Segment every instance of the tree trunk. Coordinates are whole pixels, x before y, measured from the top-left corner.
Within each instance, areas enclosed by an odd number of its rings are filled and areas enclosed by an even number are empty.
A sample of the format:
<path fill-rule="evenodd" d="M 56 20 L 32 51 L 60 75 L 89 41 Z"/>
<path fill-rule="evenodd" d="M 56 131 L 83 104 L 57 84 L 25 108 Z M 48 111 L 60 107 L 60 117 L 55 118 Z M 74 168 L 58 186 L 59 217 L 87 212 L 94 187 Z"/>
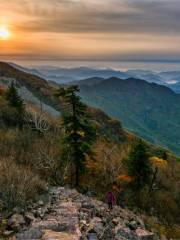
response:
<path fill-rule="evenodd" d="M 76 187 L 80 186 L 79 185 L 79 169 L 77 165 L 76 166 Z"/>
<path fill-rule="evenodd" d="M 79 185 L 79 168 L 77 158 L 77 136 L 75 135 L 73 140 L 74 142 L 74 155 L 75 171 L 75 175 L 76 173 L 75 180 L 75 186 L 78 187 Z M 77 124 L 76 120 L 77 122 L 76 117 L 76 107 L 75 103 L 74 96 L 72 96 L 72 107 L 73 123 L 73 129 L 74 133 L 77 133 Z"/>
<path fill-rule="evenodd" d="M 153 186 L 156 180 L 157 175 L 158 171 L 158 170 L 157 166 L 153 174 L 152 181 L 149 188 L 149 195 L 150 197 L 152 190 L 153 192 Z"/>

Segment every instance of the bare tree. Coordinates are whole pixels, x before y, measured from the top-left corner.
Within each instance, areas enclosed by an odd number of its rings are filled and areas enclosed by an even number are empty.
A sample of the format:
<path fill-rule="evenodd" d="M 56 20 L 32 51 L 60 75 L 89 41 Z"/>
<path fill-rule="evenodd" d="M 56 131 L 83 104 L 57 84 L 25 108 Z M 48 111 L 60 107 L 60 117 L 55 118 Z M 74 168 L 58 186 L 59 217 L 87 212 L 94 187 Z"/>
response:
<path fill-rule="evenodd" d="M 106 149 L 103 150 L 104 158 L 104 165 L 106 174 L 108 174 L 110 182 L 113 183 L 117 176 L 122 166 L 119 162 L 118 166 L 117 163 L 116 165 L 113 158 L 113 154 L 117 149 L 117 145 L 113 145 L 111 149 L 106 150 Z"/>
<path fill-rule="evenodd" d="M 36 111 L 27 111 L 26 114 L 26 118 L 25 116 L 26 122 L 31 129 L 37 131 L 41 133 L 44 133 L 50 130 L 50 125 L 48 121 L 47 117 L 45 113 L 41 111 L 40 112 Z"/>

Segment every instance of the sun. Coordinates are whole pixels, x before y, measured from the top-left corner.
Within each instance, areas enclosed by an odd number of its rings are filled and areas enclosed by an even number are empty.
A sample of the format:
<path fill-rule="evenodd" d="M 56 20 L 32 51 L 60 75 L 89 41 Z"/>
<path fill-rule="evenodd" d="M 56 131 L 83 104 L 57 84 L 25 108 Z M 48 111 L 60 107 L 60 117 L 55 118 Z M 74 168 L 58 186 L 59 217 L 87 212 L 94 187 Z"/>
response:
<path fill-rule="evenodd" d="M 10 37 L 10 32 L 8 28 L 9 27 L 4 26 L 0 26 L 0 40 L 8 40 Z"/>

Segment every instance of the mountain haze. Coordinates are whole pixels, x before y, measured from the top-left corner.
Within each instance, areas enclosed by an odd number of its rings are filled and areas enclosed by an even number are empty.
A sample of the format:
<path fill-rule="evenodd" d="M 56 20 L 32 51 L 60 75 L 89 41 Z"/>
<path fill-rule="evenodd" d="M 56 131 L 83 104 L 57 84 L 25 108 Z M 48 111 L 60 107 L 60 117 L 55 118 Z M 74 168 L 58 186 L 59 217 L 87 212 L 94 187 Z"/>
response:
<path fill-rule="evenodd" d="M 167 86 L 177 93 L 180 93 L 180 86 L 179 88 L 180 80 L 180 71 L 173 71 L 159 72 L 148 70 L 144 70 L 138 69 L 123 71 L 110 68 L 102 68 L 80 67 L 73 67 L 69 68 L 53 66 L 37 66 L 33 68 L 26 68 L 10 62 L 11 65 L 20 70 L 32 74 L 34 74 L 49 81 L 52 81 L 61 84 L 82 80 L 90 78 L 103 78 L 107 79 L 108 78 L 115 77 L 126 80 L 126 79 L 131 78 L 141 79 L 151 83 L 152 82 L 162 85 Z"/>

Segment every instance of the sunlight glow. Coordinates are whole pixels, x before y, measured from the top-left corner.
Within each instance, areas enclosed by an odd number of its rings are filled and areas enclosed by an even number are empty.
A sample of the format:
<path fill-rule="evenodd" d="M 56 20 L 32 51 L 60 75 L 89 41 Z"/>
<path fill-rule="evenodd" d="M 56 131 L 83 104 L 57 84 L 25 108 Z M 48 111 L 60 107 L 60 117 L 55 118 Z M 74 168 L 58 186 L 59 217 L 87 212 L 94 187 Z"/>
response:
<path fill-rule="evenodd" d="M 0 40 L 8 40 L 10 36 L 10 32 L 8 28 L 9 27 L 4 26 L 0 26 Z"/>

